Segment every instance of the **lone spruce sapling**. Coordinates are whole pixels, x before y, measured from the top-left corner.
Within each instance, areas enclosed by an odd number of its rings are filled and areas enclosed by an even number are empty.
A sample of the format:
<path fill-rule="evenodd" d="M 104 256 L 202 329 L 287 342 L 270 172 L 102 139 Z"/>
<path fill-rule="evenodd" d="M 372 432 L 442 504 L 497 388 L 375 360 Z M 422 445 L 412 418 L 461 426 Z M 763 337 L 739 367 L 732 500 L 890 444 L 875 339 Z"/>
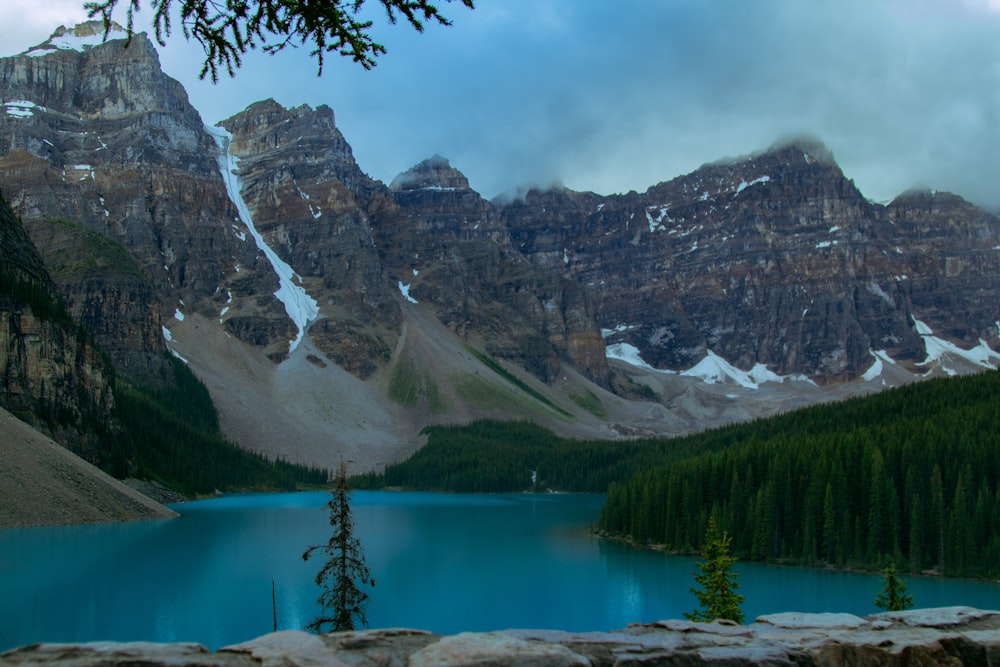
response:
<path fill-rule="evenodd" d="M 886 611 L 903 611 L 913 607 L 913 595 L 906 595 L 906 583 L 897 576 L 895 565 L 891 565 L 884 571 L 883 587 L 874 600 L 875 606 Z"/>
<path fill-rule="evenodd" d="M 366 611 L 368 595 L 360 586 L 375 586 L 375 582 L 368 569 L 360 542 L 354 535 L 354 524 L 349 503 L 349 491 L 347 483 L 346 465 L 341 462 L 327 507 L 330 515 L 331 535 L 326 545 L 311 546 L 302 555 L 303 560 L 308 560 L 316 551 L 326 555 L 327 560 L 316 576 L 315 581 L 322 591 L 317 601 L 323 610 L 306 628 L 314 632 L 354 630 L 356 621 L 363 626 L 367 625 Z"/>
<path fill-rule="evenodd" d="M 695 581 L 701 587 L 690 589 L 699 602 L 699 610 L 683 614 L 688 620 L 710 622 L 716 619 L 726 619 L 742 624 L 744 618 L 740 607 L 745 597 L 736 593 L 738 588 L 737 575 L 729 570 L 736 559 L 729 552 L 731 537 L 720 531 L 713 515 L 709 520 L 702 552 L 703 560 L 698 563 L 699 571 L 694 574 Z"/>

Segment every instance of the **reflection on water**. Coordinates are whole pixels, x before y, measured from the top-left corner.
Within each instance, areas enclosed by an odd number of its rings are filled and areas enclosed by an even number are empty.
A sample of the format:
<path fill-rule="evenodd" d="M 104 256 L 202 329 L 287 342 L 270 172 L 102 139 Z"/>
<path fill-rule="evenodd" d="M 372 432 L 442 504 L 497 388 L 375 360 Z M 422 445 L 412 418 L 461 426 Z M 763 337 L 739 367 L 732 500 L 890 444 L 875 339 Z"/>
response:
<path fill-rule="evenodd" d="M 300 555 L 308 545 L 326 543 L 329 528 L 325 492 L 232 496 L 174 506 L 183 516 L 173 520 L 113 525 L 0 530 L 0 650 L 36 641 L 140 640 L 200 642 L 213 649 L 271 631 L 273 580 L 279 629 L 302 629 L 316 612 L 315 560 L 304 564 Z M 593 538 L 586 529 L 596 518 L 603 497 L 567 495 L 470 495 L 360 491 L 351 496 L 356 528 L 377 586 L 370 590 L 368 617 L 371 627 L 412 627 L 447 633 L 522 627 L 547 627 L 573 631 L 608 630 L 639 622 L 681 617 L 697 605 L 690 591 L 696 559 L 637 549 Z M 740 563 L 736 565 L 746 618 L 779 611 L 842 611 L 862 615 L 876 612 L 872 601 L 881 584 L 879 576 Z M 1000 586 L 978 582 L 908 578 L 909 589 L 919 606 L 966 605 L 1000 609 Z"/>

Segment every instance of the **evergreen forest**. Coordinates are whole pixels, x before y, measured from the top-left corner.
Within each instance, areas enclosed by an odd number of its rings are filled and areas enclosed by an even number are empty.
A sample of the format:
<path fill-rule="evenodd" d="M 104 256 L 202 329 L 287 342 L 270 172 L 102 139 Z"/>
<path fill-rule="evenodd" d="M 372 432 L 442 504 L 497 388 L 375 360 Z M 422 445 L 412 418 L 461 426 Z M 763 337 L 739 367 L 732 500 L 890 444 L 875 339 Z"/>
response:
<path fill-rule="evenodd" d="M 599 531 L 684 552 L 699 550 L 710 517 L 716 517 L 722 530 L 732 536 L 732 553 L 741 558 L 845 567 L 897 567 L 908 571 L 995 578 L 1000 572 L 1000 373 L 994 371 L 972 376 L 929 380 L 833 405 L 815 406 L 739 428 L 727 428 L 731 445 L 642 472 L 628 482 L 611 484 L 598 524 Z"/>
<path fill-rule="evenodd" d="M 1000 577 L 1000 371 L 970 376 L 933 379 L 838 403 L 818 405 L 773 417 L 681 437 L 620 441 L 581 441 L 562 439 L 541 427 L 525 422 L 482 421 L 463 426 L 436 426 L 425 429 L 428 444 L 407 460 L 352 480 L 354 488 L 386 487 L 462 492 L 558 491 L 608 493 L 597 527 L 600 533 L 686 553 L 699 553 L 711 516 L 731 538 L 732 553 L 740 559 L 878 569 L 893 565 L 903 571 L 979 577 Z"/>
<path fill-rule="evenodd" d="M 351 484 L 355 489 L 394 488 L 471 493 L 492 493 L 553 490 L 572 492 L 605 493 L 612 482 L 628 480 L 641 470 L 700 450 L 705 445 L 661 438 L 623 441 L 561 439 L 545 428 L 526 421 L 483 420 L 460 426 L 432 426 L 422 429 L 428 443 L 406 460 L 386 467 L 382 473 L 371 473 L 352 477 Z"/>

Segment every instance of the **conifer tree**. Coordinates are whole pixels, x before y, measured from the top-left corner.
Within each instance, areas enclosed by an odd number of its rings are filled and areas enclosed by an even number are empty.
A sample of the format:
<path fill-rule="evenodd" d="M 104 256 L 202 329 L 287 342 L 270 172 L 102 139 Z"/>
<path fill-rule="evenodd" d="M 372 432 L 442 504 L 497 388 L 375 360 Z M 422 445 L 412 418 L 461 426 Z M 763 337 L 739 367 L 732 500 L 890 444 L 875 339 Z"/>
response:
<path fill-rule="evenodd" d="M 375 582 L 368 569 L 360 542 L 354 535 L 354 524 L 350 509 L 346 465 L 341 461 L 328 505 L 330 515 L 331 535 L 326 545 L 309 547 L 302 555 L 303 560 L 307 560 L 317 551 L 326 554 L 327 560 L 316 576 L 315 581 L 322 591 L 317 600 L 323 610 L 306 628 L 316 632 L 323 632 L 326 627 L 331 631 L 355 630 L 355 620 L 363 626 L 367 625 L 366 610 L 368 595 L 359 587 L 363 585 L 375 586 Z"/>
<path fill-rule="evenodd" d="M 325 54 L 334 53 L 350 58 L 366 69 L 371 69 L 379 56 L 387 51 L 371 37 L 372 20 L 365 20 L 362 10 L 366 0 L 245 0 L 222 2 L 211 0 L 147 0 L 152 10 L 156 40 L 163 46 L 173 27 L 172 20 L 178 14 L 184 38 L 197 40 L 207 54 L 199 77 L 209 76 L 216 83 L 221 68 L 233 77 L 246 52 L 259 48 L 265 53 L 274 54 L 288 47 L 312 45 L 311 55 L 316 59 L 321 74 Z M 401 17 L 418 32 L 423 32 L 426 22 L 448 25 L 452 24 L 430 0 L 377 0 L 392 25 Z M 140 0 L 88 0 L 83 4 L 90 17 L 100 16 L 108 29 L 119 1 L 126 7 L 127 32 L 131 35 L 135 27 L 135 15 L 144 3 Z M 458 0 L 466 7 L 474 9 L 473 0 Z"/>
<path fill-rule="evenodd" d="M 684 614 L 689 620 L 709 622 L 716 619 L 726 619 L 739 623 L 743 623 L 743 614 L 740 607 L 745 597 L 736 593 L 738 575 L 729 570 L 736 559 L 728 553 L 731 539 L 724 531 L 720 533 L 714 516 L 710 516 L 702 553 L 703 560 L 698 565 L 700 572 L 693 575 L 701 589 L 691 588 L 699 603 L 701 609 Z"/>
<path fill-rule="evenodd" d="M 902 611 L 913 607 L 913 595 L 906 595 L 906 584 L 898 577 L 895 565 L 890 565 L 885 571 L 882 590 L 878 594 L 874 601 L 876 607 L 890 611 Z"/>

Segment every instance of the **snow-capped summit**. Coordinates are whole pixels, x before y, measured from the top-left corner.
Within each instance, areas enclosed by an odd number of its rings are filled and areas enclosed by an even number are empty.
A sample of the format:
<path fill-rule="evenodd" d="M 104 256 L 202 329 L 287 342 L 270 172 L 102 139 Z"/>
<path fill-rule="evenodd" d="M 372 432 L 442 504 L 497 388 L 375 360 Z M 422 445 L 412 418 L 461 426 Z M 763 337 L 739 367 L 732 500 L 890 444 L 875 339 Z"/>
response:
<path fill-rule="evenodd" d="M 33 57 L 40 57 L 62 50 L 70 50 L 83 51 L 109 41 L 127 38 L 127 31 L 116 22 L 112 22 L 107 26 L 101 21 L 88 21 L 69 28 L 61 26 L 44 42 L 30 49 L 23 54 Z"/>

